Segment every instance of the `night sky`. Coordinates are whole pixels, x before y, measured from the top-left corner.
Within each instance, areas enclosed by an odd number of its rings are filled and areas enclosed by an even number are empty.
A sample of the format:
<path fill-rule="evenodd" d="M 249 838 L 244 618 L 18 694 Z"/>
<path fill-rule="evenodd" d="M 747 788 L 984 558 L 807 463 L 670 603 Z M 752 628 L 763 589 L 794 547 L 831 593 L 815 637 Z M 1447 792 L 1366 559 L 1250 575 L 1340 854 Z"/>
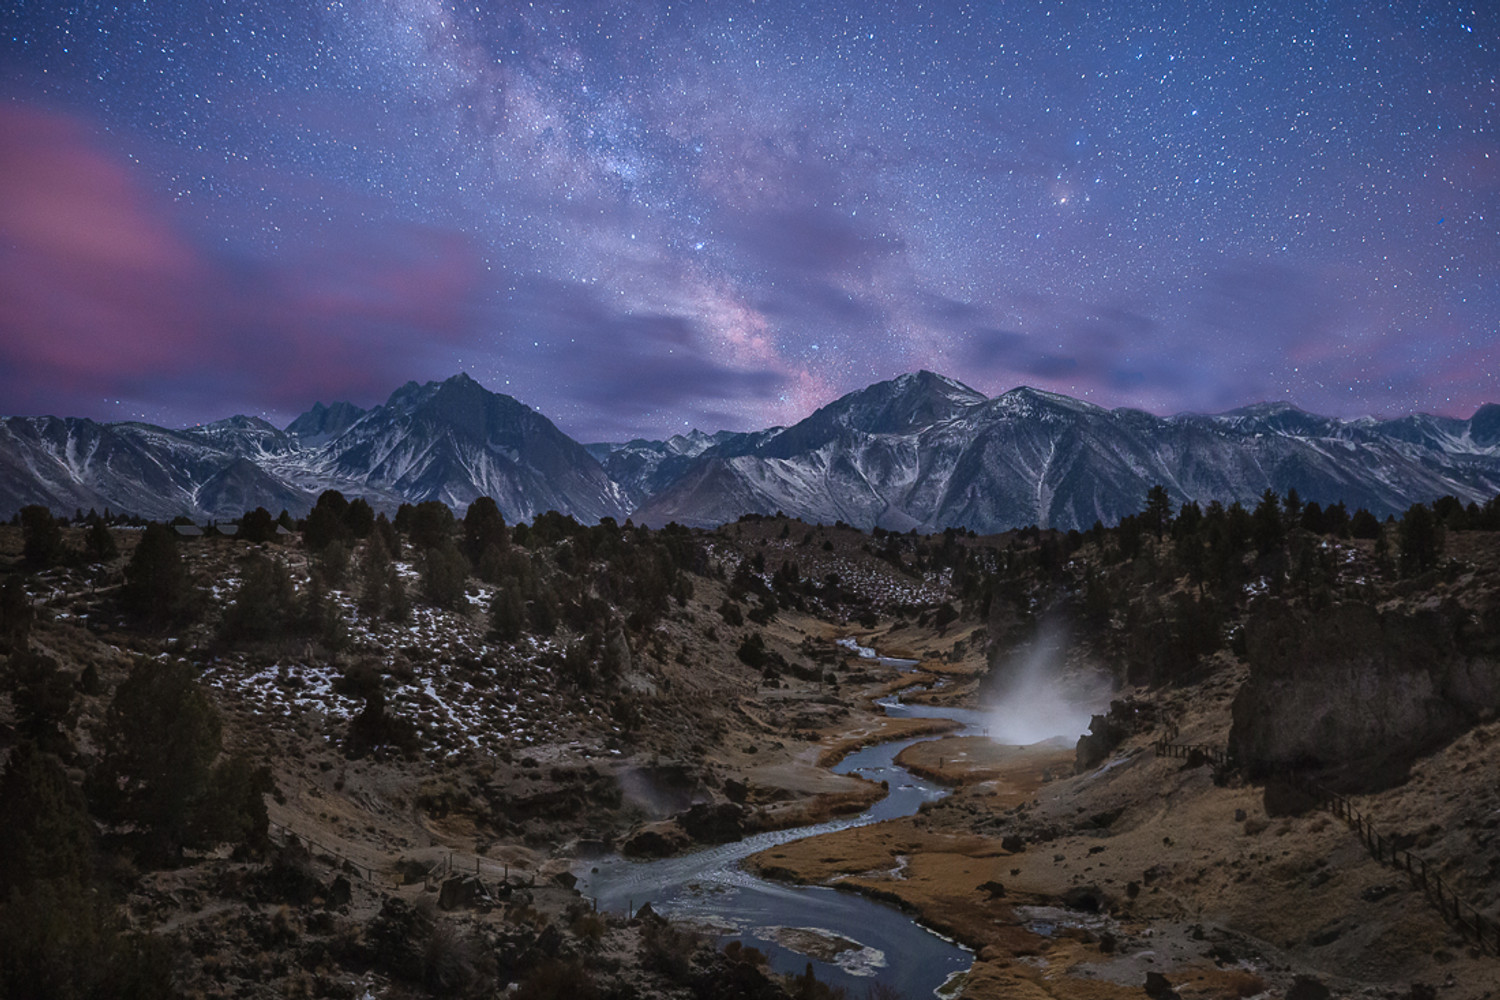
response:
<path fill-rule="evenodd" d="M 846 391 L 925 367 L 994 395 L 1020 383 L 1154 412 L 1215 411 L 1273 398 L 1339 416 L 1423 411 L 1464 416 L 1500 395 L 1500 15 L 1493 4 L 1419 3 L 670 3 L 208 2 L 12 3 L 0 10 L 0 411 L 191 423 L 247 411 L 284 423 L 316 400 L 376 404 L 400 383 L 466 373 L 541 410 L 577 439 L 598 440 L 789 423 Z"/>

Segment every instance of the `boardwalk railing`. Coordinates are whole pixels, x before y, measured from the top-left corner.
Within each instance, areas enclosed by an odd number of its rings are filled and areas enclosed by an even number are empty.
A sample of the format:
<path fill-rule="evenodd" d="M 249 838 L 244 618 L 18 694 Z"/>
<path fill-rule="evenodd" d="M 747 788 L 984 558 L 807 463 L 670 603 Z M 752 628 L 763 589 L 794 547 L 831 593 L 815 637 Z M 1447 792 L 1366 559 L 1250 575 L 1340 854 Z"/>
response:
<path fill-rule="evenodd" d="M 1483 951 L 1493 955 L 1500 955 L 1500 920 L 1486 916 L 1455 892 L 1427 860 L 1396 844 L 1394 840 L 1379 833 L 1369 818 L 1361 813 L 1346 796 L 1329 790 L 1294 772 L 1282 769 L 1276 772 L 1276 777 L 1312 798 L 1318 805 L 1346 822 L 1378 862 L 1405 872 L 1413 886 L 1419 888 L 1448 924 Z M 1211 745 L 1174 743 L 1163 740 L 1153 744 L 1158 757 L 1186 759 L 1199 756 L 1220 766 L 1232 762 L 1227 749 Z"/>
<path fill-rule="evenodd" d="M 535 872 L 527 872 L 518 868 L 513 871 L 509 865 L 474 856 L 470 867 L 469 860 L 449 852 L 440 864 L 427 871 L 422 880 L 426 888 L 451 876 L 471 874 L 483 878 L 487 877 L 502 885 L 535 886 Z M 351 859 L 345 850 L 320 843 L 282 824 L 270 822 L 268 833 L 282 845 L 295 841 L 314 853 L 331 859 L 336 868 L 373 885 L 395 888 L 410 884 Z"/>
<path fill-rule="evenodd" d="M 1209 762 L 1220 766 L 1227 765 L 1230 761 L 1229 754 L 1225 748 L 1208 744 L 1194 744 L 1172 743 L 1165 741 L 1159 741 L 1154 744 L 1155 756 L 1183 759 L 1189 759 L 1198 756 Z"/>

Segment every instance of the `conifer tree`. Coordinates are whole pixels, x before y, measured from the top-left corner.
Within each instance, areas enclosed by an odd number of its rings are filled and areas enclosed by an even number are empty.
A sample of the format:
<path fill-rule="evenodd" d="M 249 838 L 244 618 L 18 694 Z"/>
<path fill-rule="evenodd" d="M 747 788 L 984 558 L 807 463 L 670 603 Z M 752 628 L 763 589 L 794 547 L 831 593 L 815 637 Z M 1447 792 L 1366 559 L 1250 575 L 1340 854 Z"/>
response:
<path fill-rule="evenodd" d="M 187 571 L 177 547 L 176 537 L 172 529 L 162 524 L 148 524 L 124 571 L 125 584 L 121 591 L 121 599 L 126 610 L 158 627 L 178 621 L 190 610 L 193 595 Z"/>
<path fill-rule="evenodd" d="M 509 546 L 509 534 L 504 520 L 493 498 L 486 496 L 478 498 L 469 505 L 464 518 L 465 553 L 474 565 L 483 565 L 488 551 L 492 548 L 501 553 Z M 488 582 L 495 582 L 486 577 Z"/>
<path fill-rule="evenodd" d="M 320 551 L 332 542 L 350 537 L 344 519 L 349 503 L 338 490 L 329 489 L 322 493 L 303 524 L 304 543 L 310 551 Z"/>
<path fill-rule="evenodd" d="M 1400 571 L 1404 577 L 1417 575 L 1435 566 L 1442 549 L 1441 527 L 1433 512 L 1424 504 L 1416 503 L 1407 510 L 1398 526 L 1399 561 Z"/>
<path fill-rule="evenodd" d="M 0 653 L 10 653 L 27 648 L 28 638 L 35 614 L 31 600 L 19 575 L 10 575 L 0 585 Z"/>
<path fill-rule="evenodd" d="M 44 505 L 27 505 L 18 512 L 23 536 L 23 561 L 28 569 L 39 570 L 53 566 L 64 560 L 65 552 L 60 525 Z"/>
<path fill-rule="evenodd" d="M 512 582 L 504 581 L 497 586 L 492 599 L 491 608 L 491 631 L 495 638 L 503 642 L 514 642 L 520 639 L 524 631 L 526 623 L 526 605 L 518 587 Z"/>
<path fill-rule="evenodd" d="M 1263 556 L 1281 546 L 1285 536 L 1285 526 L 1282 518 L 1280 501 L 1274 490 L 1268 488 L 1263 494 L 1252 515 L 1253 529 L 1253 537 L 1258 553 Z"/>
<path fill-rule="evenodd" d="M 375 514 L 369 503 L 364 498 L 357 498 L 349 502 L 342 519 L 345 531 L 349 537 L 355 540 L 362 540 L 368 537 L 374 528 L 375 520 Z"/>
<path fill-rule="evenodd" d="M 28 648 L 13 650 L 9 658 L 9 676 L 18 732 L 22 738 L 32 741 L 40 750 L 64 756 L 71 751 L 71 742 L 66 733 L 76 696 L 76 687 L 71 676 L 62 672 L 52 657 Z"/>
<path fill-rule="evenodd" d="M 195 826 L 200 827 L 197 811 L 210 786 L 210 775 L 220 748 L 220 720 L 186 662 L 140 659 L 114 693 L 100 737 L 101 757 L 90 782 L 100 814 L 113 822 L 135 826 L 140 832 L 143 853 L 148 860 L 161 861 L 180 856 L 182 848 L 194 842 Z"/>
<path fill-rule="evenodd" d="M 253 544 L 262 544 L 270 541 L 276 537 L 277 524 L 265 507 L 258 507 L 254 510 L 247 512 L 242 516 L 235 537 Z"/>
<path fill-rule="evenodd" d="M 422 564 L 422 577 L 423 593 L 427 601 L 438 607 L 449 609 L 457 608 L 464 599 L 468 570 L 467 560 L 449 538 L 444 543 L 427 549 Z"/>
<path fill-rule="evenodd" d="M 87 531 L 85 535 L 85 555 L 89 562 L 94 564 L 111 561 L 118 556 L 118 548 L 113 536 L 102 518 L 95 515 L 89 519 Z"/>
<path fill-rule="evenodd" d="M 279 561 L 256 552 L 245 560 L 241 569 L 241 581 L 225 614 L 222 633 L 226 639 L 259 641 L 271 638 L 286 631 L 295 621 L 295 589 L 286 568 Z"/>
<path fill-rule="evenodd" d="M 1145 527 L 1154 533 L 1157 539 L 1161 539 L 1172 520 L 1172 506 L 1169 493 L 1163 485 L 1155 484 L 1148 491 L 1142 517 Z"/>
<path fill-rule="evenodd" d="M 111 953 L 117 944 L 106 898 L 93 888 L 94 832 L 82 797 L 57 759 L 23 740 L 12 752 L 0 784 L 0 903 L 0 996 L 82 998 L 111 996 L 113 990 L 141 985 L 138 977 L 110 978 Z"/>

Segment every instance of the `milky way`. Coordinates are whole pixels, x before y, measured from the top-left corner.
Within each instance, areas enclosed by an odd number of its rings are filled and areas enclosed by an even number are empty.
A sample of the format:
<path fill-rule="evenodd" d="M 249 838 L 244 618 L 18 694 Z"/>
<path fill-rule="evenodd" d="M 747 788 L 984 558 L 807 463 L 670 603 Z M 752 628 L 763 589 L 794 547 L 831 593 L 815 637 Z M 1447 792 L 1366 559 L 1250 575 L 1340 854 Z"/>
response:
<path fill-rule="evenodd" d="M 1500 26 L 1494 9 L 1435 3 L 1085 4 L 446 4 L 429 0 L 312 4 L 145 2 L 116 5 L 9 4 L 0 23 L 0 410 L 191 422 L 245 410 L 283 421 L 316 399 L 375 403 L 400 382 L 465 372 L 542 410 L 579 439 L 606 439 L 786 423 L 850 389 L 923 367 L 993 393 L 1021 383 L 1153 412 L 1216 410 L 1274 398 L 1333 415 L 1426 411 L 1464 415 L 1500 394 L 1500 139 L 1496 139 Z"/>

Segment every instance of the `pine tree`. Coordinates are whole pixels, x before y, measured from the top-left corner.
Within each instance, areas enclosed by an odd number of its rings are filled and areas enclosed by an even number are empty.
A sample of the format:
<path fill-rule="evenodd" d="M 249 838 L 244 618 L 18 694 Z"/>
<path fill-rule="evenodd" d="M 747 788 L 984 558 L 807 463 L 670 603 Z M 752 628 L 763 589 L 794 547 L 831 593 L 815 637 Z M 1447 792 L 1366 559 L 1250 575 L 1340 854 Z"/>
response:
<path fill-rule="evenodd" d="M 1282 517 L 1280 500 L 1274 490 L 1267 488 L 1252 515 L 1254 540 L 1258 553 L 1263 556 L 1280 547 L 1285 537 L 1285 527 Z"/>
<path fill-rule="evenodd" d="M 64 560 L 66 552 L 63 543 L 61 528 L 49 509 L 40 505 L 27 505 L 18 512 L 23 536 L 23 560 L 28 569 L 39 570 L 53 566 Z"/>
<path fill-rule="evenodd" d="M 295 621 L 295 589 L 286 568 L 277 560 L 258 553 L 254 553 L 242 563 L 240 583 L 225 614 L 222 629 L 223 638 L 231 640 L 263 641 L 285 633 Z"/>
<path fill-rule="evenodd" d="M 148 524 L 124 571 L 125 584 L 121 591 L 121 600 L 126 610 L 158 627 L 178 621 L 190 611 L 193 596 L 187 571 L 179 553 L 174 532 L 164 524 Z"/>
<path fill-rule="evenodd" d="M 427 601 L 438 607 L 449 609 L 457 608 L 464 598 L 468 572 L 467 560 L 450 539 L 441 544 L 427 549 L 422 564 L 421 575 L 424 595 Z"/>
<path fill-rule="evenodd" d="M 320 551 L 333 541 L 349 538 L 349 533 L 343 519 L 350 504 L 339 491 L 330 489 L 322 493 L 303 524 L 304 545 L 311 551 Z"/>
<path fill-rule="evenodd" d="M 474 564 L 483 568 L 486 564 L 487 553 L 492 549 L 502 554 L 509 545 L 509 535 L 504 519 L 492 497 L 484 496 L 473 501 L 467 509 L 464 519 L 465 553 Z M 481 577 L 490 583 L 495 581 L 481 572 Z"/>
<path fill-rule="evenodd" d="M 9 658 L 9 676 L 18 731 L 22 738 L 30 740 L 42 751 L 65 756 L 71 749 L 71 742 L 66 732 L 76 696 L 76 686 L 71 676 L 62 672 L 54 658 L 30 649 L 22 648 L 12 652 Z"/>
<path fill-rule="evenodd" d="M 24 739 L 14 748 L 0 784 L 0 842 L 6 846 L 0 853 L 0 899 L 38 878 L 68 873 L 85 876 L 92 869 L 93 829 L 82 795 L 69 779 L 57 758 Z"/>
<path fill-rule="evenodd" d="M 142 851 L 148 860 L 162 861 L 180 856 L 182 848 L 202 842 L 194 836 L 200 802 L 209 791 L 211 770 L 220 749 L 220 724 L 217 714 L 185 661 L 137 660 L 128 677 L 117 688 L 100 735 L 101 755 L 91 783 L 100 814 L 116 823 L 134 825 L 140 831 Z"/>
<path fill-rule="evenodd" d="M 404 623 L 411 618 L 411 604 L 405 584 L 396 566 L 393 562 L 387 567 L 385 589 L 388 601 L 384 618 L 394 623 Z"/>
<path fill-rule="evenodd" d="M 96 515 L 89 519 L 89 525 L 85 537 L 85 556 L 90 563 L 97 564 L 115 559 L 118 555 L 118 548 L 113 536 L 103 520 Z"/>
<path fill-rule="evenodd" d="M 382 617 L 389 604 L 387 589 L 388 572 L 392 564 L 390 555 L 381 532 L 377 529 L 366 542 L 360 560 L 360 572 L 363 579 L 358 603 L 361 613 L 371 617 Z"/>
<path fill-rule="evenodd" d="M 277 524 L 265 507 L 258 507 L 254 510 L 247 512 L 242 516 L 235 537 L 252 544 L 261 544 L 273 540 L 276 536 Z"/>
<path fill-rule="evenodd" d="M 407 533 L 412 544 L 420 551 L 440 546 L 445 542 L 451 542 L 455 527 L 455 521 L 451 510 L 443 502 L 434 500 L 421 502 L 414 509 L 410 518 L 410 526 Z"/>
<path fill-rule="evenodd" d="M 349 502 L 343 516 L 344 527 L 349 537 L 355 540 L 361 540 L 367 538 L 374 529 L 375 515 L 369 503 L 364 498 L 357 498 Z"/>
<path fill-rule="evenodd" d="M 1399 561 L 1402 576 L 1414 576 L 1434 567 L 1442 550 L 1441 527 L 1433 512 L 1423 504 L 1418 503 L 1411 506 L 1404 515 L 1398 527 Z"/>
<path fill-rule="evenodd" d="M 1154 533 L 1159 541 L 1172 521 L 1172 505 L 1170 496 L 1164 485 L 1156 484 L 1148 490 L 1145 507 L 1142 514 L 1142 519 L 1146 528 Z"/>
<path fill-rule="evenodd" d="M 13 750 L 0 785 L 0 915 L 0 997 L 108 997 L 113 989 L 139 984 L 109 979 L 111 953 L 118 946 L 106 898 L 93 888 L 94 832 L 82 797 L 56 758 L 23 741 Z"/>
<path fill-rule="evenodd" d="M 20 576 L 13 575 L 6 578 L 0 586 L 0 653 L 9 653 L 26 649 L 30 630 L 35 618 L 34 608 Z"/>
<path fill-rule="evenodd" d="M 522 637 L 526 623 L 526 605 L 517 586 L 503 581 L 494 592 L 491 605 L 491 631 L 495 638 L 502 642 L 514 643 Z"/>

